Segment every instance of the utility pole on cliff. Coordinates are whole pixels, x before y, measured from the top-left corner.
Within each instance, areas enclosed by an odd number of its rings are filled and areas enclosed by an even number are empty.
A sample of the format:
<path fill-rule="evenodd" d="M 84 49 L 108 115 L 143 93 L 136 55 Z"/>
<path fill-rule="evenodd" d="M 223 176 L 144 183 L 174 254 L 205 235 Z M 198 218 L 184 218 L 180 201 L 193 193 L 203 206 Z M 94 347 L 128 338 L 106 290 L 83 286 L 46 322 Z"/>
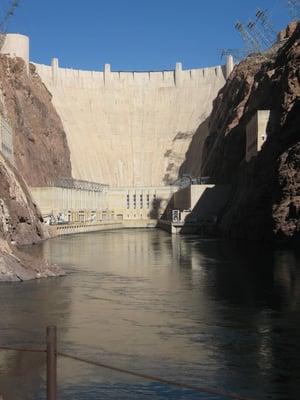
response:
<path fill-rule="evenodd" d="M 261 51 L 261 47 L 259 42 L 255 36 L 245 28 L 243 24 L 239 21 L 238 20 L 234 27 L 240 34 L 244 43 L 247 53 L 253 53 L 259 52 Z"/>
<path fill-rule="evenodd" d="M 289 9 L 289 12 L 292 18 L 296 20 L 298 20 L 300 17 L 300 0 L 287 0 L 287 4 Z"/>
<path fill-rule="evenodd" d="M 272 44 L 266 37 L 259 29 L 256 22 L 252 20 L 250 20 L 247 25 L 247 27 L 252 34 L 256 37 L 260 45 L 260 47 L 270 47 Z"/>
<path fill-rule="evenodd" d="M 273 44 L 276 39 L 276 37 L 277 33 L 272 24 L 268 16 L 268 11 L 266 10 L 257 9 L 257 11 L 255 15 L 256 17 L 256 23 L 260 25 L 263 30 L 264 34 L 269 41 Z"/>
<path fill-rule="evenodd" d="M 16 8 L 19 6 L 19 0 L 12 0 L 10 3 L 8 8 L 4 14 L 3 18 L 0 21 L 0 51 L 4 43 L 7 31 L 9 21 L 11 18 L 15 13 Z"/>

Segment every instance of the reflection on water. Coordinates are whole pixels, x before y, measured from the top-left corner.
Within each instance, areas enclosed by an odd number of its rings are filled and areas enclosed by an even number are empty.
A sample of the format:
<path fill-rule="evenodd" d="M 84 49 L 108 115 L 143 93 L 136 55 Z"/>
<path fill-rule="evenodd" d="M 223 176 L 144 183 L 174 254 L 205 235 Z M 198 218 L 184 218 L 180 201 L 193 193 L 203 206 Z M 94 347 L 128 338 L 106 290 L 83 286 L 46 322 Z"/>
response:
<path fill-rule="evenodd" d="M 176 237 L 157 230 L 123 230 L 61 237 L 30 248 L 30 252 L 42 252 L 51 262 L 63 264 L 68 275 L 63 278 L 1 285 L 0 344 L 7 345 L 43 346 L 45 325 L 56 324 L 59 328 L 59 345 L 62 350 L 103 362 L 196 385 L 203 385 L 235 392 L 258 399 L 297 399 L 300 391 L 300 353 L 299 344 L 300 322 L 300 273 L 299 256 L 292 251 L 214 241 L 200 240 L 197 236 Z M 185 399 L 214 398 L 143 381 L 62 359 L 59 362 L 60 399 Z M 45 388 L 45 355 L 19 354 L 1 351 L 0 356 L 0 392 L 6 400 L 43 399 Z"/>

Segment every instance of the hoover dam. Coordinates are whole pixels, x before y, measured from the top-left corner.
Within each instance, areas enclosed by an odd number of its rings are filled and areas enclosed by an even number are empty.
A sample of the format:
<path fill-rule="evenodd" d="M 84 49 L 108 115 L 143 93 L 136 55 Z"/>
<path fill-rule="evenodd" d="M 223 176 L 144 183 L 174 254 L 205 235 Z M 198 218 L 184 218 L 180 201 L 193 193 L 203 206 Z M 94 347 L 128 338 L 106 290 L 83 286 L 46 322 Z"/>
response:
<path fill-rule="evenodd" d="M 24 60 L 29 80 L 41 80 L 51 97 L 50 99 L 61 121 L 70 155 L 71 173 L 72 177 L 63 174 L 50 184 L 31 187 L 31 192 L 45 219 L 52 221 L 60 221 L 75 224 L 77 231 L 80 224 L 91 222 L 102 224 L 110 220 L 133 221 L 133 226 L 153 226 L 165 211 L 169 201 L 179 188 L 176 184 L 183 175 L 189 175 L 198 178 L 201 173 L 193 174 L 192 167 L 201 165 L 202 146 L 208 133 L 208 129 L 202 129 L 199 136 L 198 127 L 207 124 L 214 100 L 233 68 L 233 58 L 229 56 L 225 65 L 204 68 L 183 70 L 181 62 L 176 63 L 174 70 L 134 72 L 113 71 L 110 64 L 104 64 L 104 71 L 86 71 L 60 67 L 58 58 L 53 58 L 50 65 L 46 65 L 30 62 L 30 41 L 28 37 L 18 34 L 7 34 L 1 53 L 14 58 L 18 57 Z M 187 158 L 194 136 L 197 131 L 197 151 Z M 196 191 L 200 196 L 209 188 L 203 187 Z M 183 174 L 180 169 L 186 160 L 188 165 Z M 182 207 L 189 209 L 187 202 L 183 200 Z M 68 229 L 59 227 L 66 234 Z M 84 225 L 84 230 L 89 230 L 88 226 Z"/>
<path fill-rule="evenodd" d="M 109 64 L 104 65 L 104 71 L 85 71 L 59 67 L 59 59 L 53 58 L 51 65 L 34 64 L 37 72 L 53 97 L 53 103 L 62 121 L 66 133 L 71 155 L 72 175 L 77 179 L 109 184 L 114 187 L 160 186 L 172 183 L 177 179 L 179 167 L 183 162 L 194 133 L 200 124 L 208 118 L 212 108 L 212 102 L 223 85 L 233 65 L 221 66 L 206 68 L 183 70 L 181 63 L 177 63 L 175 69 L 170 71 L 128 72 L 113 72 Z M 21 35 L 8 34 L 2 53 L 21 57 L 29 65 L 29 39 Z"/>
<path fill-rule="evenodd" d="M 0 400 L 75 399 L 182 399 L 213 398 L 298 400 L 300 389 L 299 323 L 300 317 L 300 261 L 299 257 L 300 207 L 300 101 L 300 22 L 287 27 L 273 47 L 262 53 L 252 53 L 235 66 L 229 54 L 224 65 L 202 67 L 214 47 L 228 39 L 226 27 L 234 14 L 240 17 L 237 4 L 227 4 L 213 23 L 204 17 L 205 5 L 195 0 L 189 4 L 181 2 L 140 3 L 133 17 L 138 23 L 129 35 L 133 38 L 139 28 L 162 41 L 154 46 L 159 61 L 169 57 L 158 24 L 160 19 L 164 33 L 168 29 L 170 54 L 178 49 L 178 38 L 182 39 L 182 63 L 175 58 L 161 71 L 116 71 L 131 53 L 135 65 L 144 65 L 147 56 L 155 66 L 156 56 L 143 38 L 139 37 L 144 53 L 135 51 L 131 41 L 121 50 L 119 23 L 128 29 L 133 6 L 121 1 L 93 4 L 93 16 L 90 5 L 77 2 L 42 2 L 39 13 L 36 4 L 28 5 L 23 15 L 33 37 L 16 34 L 0 34 L 0 283 L 1 287 Z M 103 61 L 91 71 L 70 68 L 74 50 L 78 68 L 89 64 L 95 55 Z M 188 64 L 189 52 L 195 60 L 196 64 Z M 83 47 L 75 35 L 82 35 Z M 152 8 L 153 25 L 148 15 Z M 179 13 L 177 5 L 188 14 Z M 87 23 L 94 34 L 87 32 Z M 113 13 L 104 12 L 107 6 Z M 51 380 L 54 387 L 50 396 Z"/>

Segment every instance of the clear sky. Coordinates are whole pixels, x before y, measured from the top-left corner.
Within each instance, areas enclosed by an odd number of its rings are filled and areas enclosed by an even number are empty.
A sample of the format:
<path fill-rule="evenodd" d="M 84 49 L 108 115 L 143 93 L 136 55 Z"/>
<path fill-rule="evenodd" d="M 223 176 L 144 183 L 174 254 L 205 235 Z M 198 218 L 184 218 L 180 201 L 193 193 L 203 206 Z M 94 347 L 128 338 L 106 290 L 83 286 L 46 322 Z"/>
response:
<path fill-rule="evenodd" d="M 173 69 L 176 61 L 181 61 L 184 68 L 220 65 L 220 57 L 218 49 L 243 47 L 241 41 L 233 26 L 237 20 L 245 22 L 254 17 L 257 8 L 268 9 L 274 26 L 278 30 L 287 24 L 289 17 L 285 0 L 214 0 L 104 0 L 20 0 L 20 5 L 10 23 L 8 31 L 23 33 L 30 37 L 31 61 L 49 64 L 52 57 L 58 57 L 61 66 L 92 70 L 102 70 L 104 62 L 111 63 L 113 70 L 150 70 Z M 0 2 L 2 10 L 10 2 L 6 0 Z"/>

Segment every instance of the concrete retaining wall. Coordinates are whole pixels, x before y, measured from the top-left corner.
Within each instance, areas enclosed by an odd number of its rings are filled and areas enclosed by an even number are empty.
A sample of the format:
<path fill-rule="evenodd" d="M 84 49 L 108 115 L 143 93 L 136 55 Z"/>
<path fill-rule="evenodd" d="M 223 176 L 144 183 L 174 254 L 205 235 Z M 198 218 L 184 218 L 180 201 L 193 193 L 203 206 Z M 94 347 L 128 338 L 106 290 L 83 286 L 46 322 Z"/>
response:
<path fill-rule="evenodd" d="M 81 223 L 66 225 L 57 225 L 49 227 L 51 237 L 73 234 L 91 232 L 95 231 L 99 231 L 119 229 L 123 228 L 122 223 L 115 221 L 108 222 L 104 222 L 92 224 L 87 223 L 79 224 Z"/>

